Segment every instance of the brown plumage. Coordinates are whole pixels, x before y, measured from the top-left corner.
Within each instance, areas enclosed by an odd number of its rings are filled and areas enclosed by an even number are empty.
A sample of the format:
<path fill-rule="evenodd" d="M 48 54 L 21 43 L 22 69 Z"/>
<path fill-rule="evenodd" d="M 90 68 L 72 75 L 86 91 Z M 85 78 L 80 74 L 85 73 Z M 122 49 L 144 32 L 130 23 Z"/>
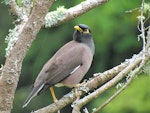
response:
<path fill-rule="evenodd" d="M 76 31 L 75 31 L 73 36 L 73 40 L 64 45 L 63 47 L 58 50 L 55 54 L 43 67 L 41 71 L 35 81 L 34 86 L 31 92 L 25 102 L 23 106 L 24 107 L 28 106 L 27 105 L 33 97 L 40 94 L 46 90 L 50 87 L 56 85 L 56 86 L 61 85 L 69 87 L 75 87 L 82 79 L 89 69 L 92 62 L 93 57 L 95 49 L 94 43 L 92 37 L 89 27 L 83 24 L 80 24 L 74 27 Z"/>

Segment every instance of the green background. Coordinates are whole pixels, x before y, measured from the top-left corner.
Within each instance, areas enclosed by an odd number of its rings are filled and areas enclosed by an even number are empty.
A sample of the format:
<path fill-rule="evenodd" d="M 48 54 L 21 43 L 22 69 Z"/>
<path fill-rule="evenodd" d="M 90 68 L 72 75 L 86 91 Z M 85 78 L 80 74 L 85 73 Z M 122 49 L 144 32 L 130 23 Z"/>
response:
<path fill-rule="evenodd" d="M 137 17 L 139 14 L 138 9 L 130 13 L 124 12 L 140 7 L 141 0 L 110 0 L 110 1 L 92 10 L 87 13 L 67 22 L 62 24 L 59 26 L 52 28 L 41 29 L 36 39 L 33 43 L 26 56 L 23 62 L 22 70 L 16 93 L 15 92 L 14 107 L 11 113 L 28 113 L 32 111 L 48 105 L 52 102 L 51 94 L 48 90 L 44 93 L 36 97 L 31 101 L 27 107 L 23 109 L 22 105 L 32 88 L 32 84 L 33 84 L 36 77 L 45 63 L 59 48 L 72 39 L 72 35 L 74 31 L 73 26 L 77 24 L 82 23 L 87 24 L 91 29 L 95 44 L 96 50 L 93 62 L 91 67 L 88 73 L 86 74 L 85 79 L 87 79 L 93 76 L 93 73 L 102 72 L 115 66 L 121 63 L 126 59 L 131 58 L 133 54 L 137 54 L 141 50 L 142 46 L 142 40 L 138 41 L 137 37 L 140 33 L 137 28 L 137 24 L 138 22 Z M 150 83 L 150 77 L 146 75 L 139 75 L 134 81 L 127 89 L 120 94 L 117 98 L 101 111 L 101 113 L 150 113 L 150 91 L 149 87 Z M 5 60 L 5 48 L 8 46 L 5 42 L 5 38 L 8 33 L 8 30 L 14 27 L 13 23 L 12 25 L 13 20 L 8 11 L 8 7 L 1 3 L 0 6 L 0 43 L 0 64 L 4 64 Z M 86 106 L 91 113 L 92 109 L 97 107 L 116 91 L 115 87 L 114 87 L 104 93 L 87 105 Z M 50 10 L 54 10 L 60 6 L 64 6 L 67 8 L 74 6 L 81 2 L 83 0 L 56 0 Z M 65 94 L 69 92 L 71 89 L 64 87 L 60 88 L 55 88 L 57 97 L 60 98 Z M 69 105 L 63 109 L 60 113 L 70 113 L 72 108 Z"/>

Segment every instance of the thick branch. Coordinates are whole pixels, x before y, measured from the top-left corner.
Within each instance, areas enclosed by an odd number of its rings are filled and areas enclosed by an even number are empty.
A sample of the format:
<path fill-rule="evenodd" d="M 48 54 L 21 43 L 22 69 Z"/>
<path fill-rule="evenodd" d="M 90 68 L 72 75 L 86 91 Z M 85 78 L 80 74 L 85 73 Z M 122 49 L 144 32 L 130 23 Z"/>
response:
<path fill-rule="evenodd" d="M 29 18 L 25 24 L 24 24 L 22 32 L 20 32 L 18 41 L 16 43 L 13 48 L 10 52 L 7 58 L 4 66 L 2 70 L 2 75 L 0 79 L 0 86 L 4 86 L 2 87 L 0 87 L 0 111 L 7 111 L 8 113 L 11 111 L 13 104 L 14 95 L 18 82 L 21 70 L 22 64 L 22 62 L 25 56 L 28 49 L 35 38 L 41 27 L 43 23 L 44 18 L 50 7 L 54 1 L 55 0 L 36 0 L 36 2 L 31 14 Z"/>
<path fill-rule="evenodd" d="M 78 5 L 71 8 L 66 11 L 66 18 L 64 18 L 60 23 L 56 23 L 59 24 L 63 22 L 65 22 L 78 16 L 85 13 L 90 10 L 98 6 L 103 3 L 109 1 L 107 0 L 87 0 Z"/>
<path fill-rule="evenodd" d="M 81 15 L 98 6 L 108 1 L 109 0 L 88 0 L 84 1 L 77 5 L 66 10 L 67 11 L 62 11 L 61 14 L 62 15 L 60 19 L 60 14 L 56 15 L 56 14 L 55 12 L 55 16 L 58 16 L 53 18 L 56 20 L 52 20 L 52 16 L 51 16 L 46 20 L 50 21 L 48 25 L 46 24 L 48 22 L 45 22 L 45 24 L 43 26 L 45 25 L 47 27 L 51 27 L 56 26 L 65 22 Z M 48 14 L 49 16 L 49 13 Z"/>

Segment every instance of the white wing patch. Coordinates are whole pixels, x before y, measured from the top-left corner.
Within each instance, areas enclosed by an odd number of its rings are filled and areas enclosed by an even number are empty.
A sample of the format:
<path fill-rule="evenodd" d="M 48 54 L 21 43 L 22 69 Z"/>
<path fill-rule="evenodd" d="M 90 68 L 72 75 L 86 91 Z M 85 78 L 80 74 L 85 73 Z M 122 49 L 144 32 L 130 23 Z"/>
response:
<path fill-rule="evenodd" d="M 65 86 L 64 84 L 60 82 L 60 83 L 55 84 L 56 87 L 60 87 Z M 74 73 L 77 69 L 79 69 L 81 65 L 80 65 L 75 68 L 74 69 L 70 74 L 70 75 Z"/>
<path fill-rule="evenodd" d="M 79 68 L 80 68 L 81 65 L 77 66 L 70 74 L 72 74 Z"/>

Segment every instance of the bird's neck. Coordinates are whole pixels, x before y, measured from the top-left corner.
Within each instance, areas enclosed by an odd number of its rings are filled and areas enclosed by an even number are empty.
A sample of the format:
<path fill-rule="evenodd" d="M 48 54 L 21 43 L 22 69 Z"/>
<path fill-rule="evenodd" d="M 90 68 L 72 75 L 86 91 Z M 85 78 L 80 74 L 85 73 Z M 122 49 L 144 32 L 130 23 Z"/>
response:
<path fill-rule="evenodd" d="M 79 43 L 82 43 L 88 46 L 93 54 L 94 56 L 95 51 L 95 47 L 93 39 L 91 34 L 87 35 L 85 35 L 77 31 L 75 31 L 73 36 L 73 40 Z"/>
<path fill-rule="evenodd" d="M 86 41 L 82 43 L 84 43 L 89 47 L 93 55 L 94 55 L 95 51 L 95 47 L 94 42 L 92 38 L 91 38 L 87 40 L 84 40 Z"/>

